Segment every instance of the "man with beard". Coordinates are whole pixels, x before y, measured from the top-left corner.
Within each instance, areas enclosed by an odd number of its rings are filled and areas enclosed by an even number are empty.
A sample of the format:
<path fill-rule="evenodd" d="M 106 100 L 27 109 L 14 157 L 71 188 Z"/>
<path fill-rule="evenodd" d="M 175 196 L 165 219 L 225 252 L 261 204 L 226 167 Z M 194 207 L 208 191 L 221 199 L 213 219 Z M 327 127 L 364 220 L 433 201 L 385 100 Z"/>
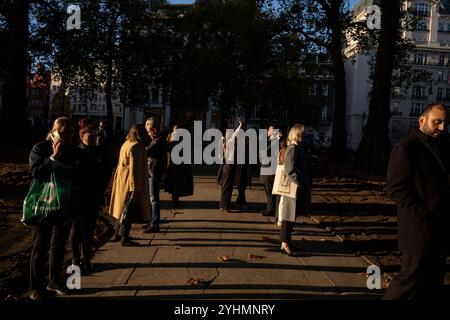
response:
<path fill-rule="evenodd" d="M 419 128 L 413 130 L 407 137 L 394 147 L 390 157 L 387 174 L 386 192 L 397 204 L 399 249 L 402 255 L 400 271 L 392 281 L 383 298 L 387 300 L 414 299 L 434 299 L 439 297 L 443 288 L 448 240 L 448 225 L 450 212 L 449 174 L 449 158 L 446 109 L 444 105 L 434 103 L 427 106 L 419 119 Z"/>

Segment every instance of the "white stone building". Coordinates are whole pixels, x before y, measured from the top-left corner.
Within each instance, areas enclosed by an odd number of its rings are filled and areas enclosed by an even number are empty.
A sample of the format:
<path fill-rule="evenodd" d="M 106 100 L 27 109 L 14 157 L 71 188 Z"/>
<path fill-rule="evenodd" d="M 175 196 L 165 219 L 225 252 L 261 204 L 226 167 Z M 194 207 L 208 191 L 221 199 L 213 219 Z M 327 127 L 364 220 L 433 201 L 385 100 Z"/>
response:
<path fill-rule="evenodd" d="M 391 143 L 395 144 L 410 132 L 412 128 L 417 127 L 417 119 L 426 105 L 432 102 L 439 102 L 448 105 L 450 100 L 450 0 L 405 0 L 402 9 L 411 11 L 420 18 L 413 31 L 403 31 L 403 37 L 414 41 L 416 46 L 410 57 L 410 63 L 415 71 L 424 71 L 431 74 L 432 84 L 426 81 L 413 83 L 408 90 L 394 86 L 392 87 L 391 102 L 390 137 Z M 358 54 L 355 50 L 355 43 L 350 42 L 344 51 L 346 58 L 347 102 L 347 117 L 348 147 L 353 150 L 357 149 L 363 133 L 363 127 L 367 121 L 370 89 L 369 76 L 369 67 L 368 62 L 371 57 Z M 353 7 L 357 21 L 366 19 L 365 8 L 371 5 L 379 5 L 379 1 L 373 0 L 362 0 Z"/>
<path fill-rule="evenodd" d="M 90 93 L 86 92 L 81 89 L 74 88 L 66 89 L 64 93 L 61 90 L 61 82 L 52 77 L 50 92 L 50 116 L 53 118 L 63 115 L 69 116 L 78 119 L 88 117 L 92 122 L 97 123 L 101 120 L 107 120 L 107 115 L 106 96 L 104 90 L 96 90 Z M 123 105 L 120 101 L 117 93 L 112 101 L 113 107 L 113 120 L 114 118 L 113 128 L 114 132 L 123 131 Z"/>

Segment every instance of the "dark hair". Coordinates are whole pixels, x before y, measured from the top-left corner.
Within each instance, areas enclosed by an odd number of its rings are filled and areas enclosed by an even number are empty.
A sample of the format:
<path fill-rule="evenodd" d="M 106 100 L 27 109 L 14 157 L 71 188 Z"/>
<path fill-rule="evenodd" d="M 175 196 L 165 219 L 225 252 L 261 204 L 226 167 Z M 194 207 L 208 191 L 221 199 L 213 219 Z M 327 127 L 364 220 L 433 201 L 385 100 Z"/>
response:
<path fill-rule="evenodd" d="M 148 137 L 148 134 L 146 130 L 145 129 L 144 125 L 140 124 L 138 125 L 133 125 L 130 129 L 126 137 L 126 139 L 132 142 L 140 142 L 142 143 L 146 141 Z"/>
<path fill-rule="evenodd" d="M 446 106 L 440 103 L 430 103 L 430 104 L 426 106 L 421 115 L 422 116 L 427 117 L 430 111 L 434 108 L 441 109 L 439 110 L 447 111 L 447 110 Z"/>

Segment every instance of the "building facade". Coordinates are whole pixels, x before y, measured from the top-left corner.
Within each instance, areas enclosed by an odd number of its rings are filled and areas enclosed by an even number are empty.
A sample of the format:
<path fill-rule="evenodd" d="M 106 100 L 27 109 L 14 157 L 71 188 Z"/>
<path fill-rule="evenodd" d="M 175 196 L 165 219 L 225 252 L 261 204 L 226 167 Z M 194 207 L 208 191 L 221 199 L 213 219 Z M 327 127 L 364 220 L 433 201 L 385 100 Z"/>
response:
<path fill-rule="evenodd" d="M 418 118 L 427 104 L 434 102 L 439 102 L 448 106 L 450 99 L 450 1 L 446 0 L 439 1 L 435 0 L 407 0 L 403 2 L 402 9 L 416 16 L 417 21 L 413 31 L 403 31 L 403 37 L 414 42 L 415 47 L 410 56 L 409 62 L 416 77 L 408 88 L 396 86 L 393 82 L 391 96 L 390 142 L 395 144 L 408 134 L 412 128 L 417 127 Z M 344 52 L 346 57 L 347 103 L 347 115 L 348 147 L 353 150 L 357 149 L 362 138 L 364 125 L 367 121 L 370 89 L 371 91 L 369 59 L 371 55 L 362 55 L 355 50 L 356 44 L 350 41 Z M 379 5 L 379 1 L 373 0 L 362 0 L 353 8 L 357 21 L 366 19 L 365 8 L 371 5 Z"/>
<path fill-rule="evenodd" d="M 104 90 L 99 89 L 88 92 L 86 90 L 77 88 L 71 88 L 65 89 L 61 87 L 61 82 L 54 77 L 52 77 L 49 102 L 49 117 L 51 121 L 60 116 L 68 116 L 76 120 L 88 117 L 93 123 L 97 123 L 101 120 L 107 120 L 107 115 L 106 96 Z M 112 104 L 113 106 L 113 131 L 117 133 L 123 133 L 123 119 L 124 109 L 117 92 L 113 94 Z"/>

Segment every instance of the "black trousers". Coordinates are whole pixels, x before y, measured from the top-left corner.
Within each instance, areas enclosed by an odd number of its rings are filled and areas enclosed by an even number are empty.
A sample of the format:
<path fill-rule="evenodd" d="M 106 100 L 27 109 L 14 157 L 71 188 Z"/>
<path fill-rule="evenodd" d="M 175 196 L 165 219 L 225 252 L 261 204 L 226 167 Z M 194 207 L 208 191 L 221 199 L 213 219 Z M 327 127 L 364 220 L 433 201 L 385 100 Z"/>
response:
<path fill-rule="evenodd" d="M 262 176 L 261 177 L 262 182 L 264 185 L 264 190 L 266 195 L 267 203 L 266 210 L 269 212 L 275 212 L 276 206 L 276 195 L 272 195 L 272 191 L 275 177 L 275 175 L 271 175 L 267 176 L 268 175 Z"/>
<path fill-rule="evenodd" d="M 247 178 L 248 180 L 248 176 L 247 167 L 244 165 L 241 170 L 241 173 L 238 185 L 237 187 L 238 191 L 238 196 L 236 200 L 236 204 L 242 206 L 246 205 L 247 203 L 245 194 L 248 183 Z"/>
<path fill-rule="evenodd" d="M 69 238 L 72 252 L 72 260 L 79 262 L 81 257 L 88 260 L 92 259 L 92 255 L 93 249 L 92 249 L 97 218 L 99 210 L 96 206 L 93 206 L 81 211 L 76 217 L 73 222 Z"/>
<path fill-rule="evenodd" d="M 446 268 L 446 254 L 435 252 L 426 257 L 418 257 L 411 255 L 403 255 L 401 259 L 401 270 L 395 277 L 390 284 L 383 297 L 383 300 L 411 300 L 416 299 L 431 300 L 438 299 L 442 293 Z"/>
<path fill-rule="evenodd" d="M 231 210 L 231 201 L 233 189 L 236 167 L 234 164 L 223 164 L 221 179 L 221 189 L 220 208 L 229 210 L 230 208 Z"/>
<path fill-rule="evenodd" d="M 282 223 L 280 231 L 280 240 L 287 243 L 291 242 L 292 238 L 293 226 L 294 228 L 295 222 L 287 221 L 283 220 Z"/>
<path fill-rule="evenodd" d="M 47 274 L 49 282 L 61 283 L 61 277 L 66 249 L 66 244 L 68 236 L 70 225 L 58 225 L 46 223 L 42 223 L 38 225 L 32 226 L 33 247 L 30 259 L 30 290 L 42 290 L 45 288 L 46 278 Z M 49 265 L 49 269 L 46 268 L 47 261 Z"/>

